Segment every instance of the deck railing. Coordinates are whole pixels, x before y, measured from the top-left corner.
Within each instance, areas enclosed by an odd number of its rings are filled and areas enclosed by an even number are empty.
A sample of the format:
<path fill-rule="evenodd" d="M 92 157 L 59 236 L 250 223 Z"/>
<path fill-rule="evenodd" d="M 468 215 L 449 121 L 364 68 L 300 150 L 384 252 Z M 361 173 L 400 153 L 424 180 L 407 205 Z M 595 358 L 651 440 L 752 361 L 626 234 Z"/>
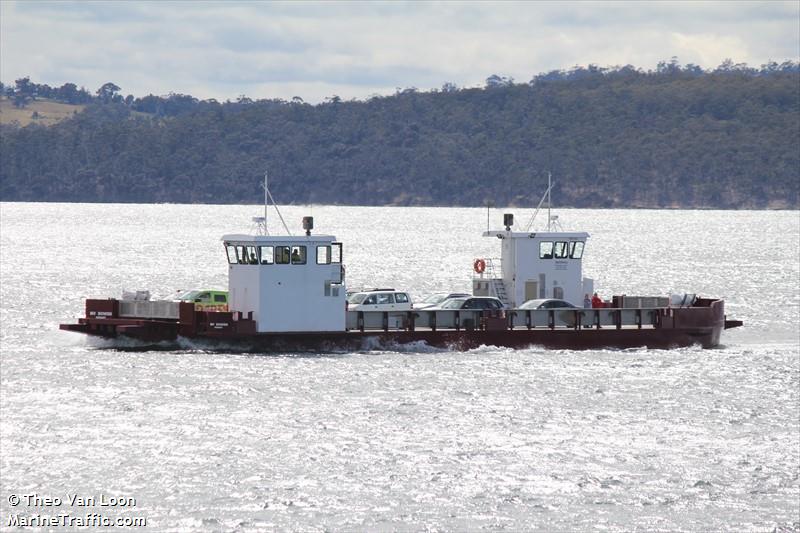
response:
<path fill-rule="evenodd" d="M 587 309 L 534 310 L 518 309 L 499 311 L 467 310 L 421 310 L 386 312 L 376 311 L 347 311 L 346 327 L 350 330 L 411 330 L 425 328 L 434 330 L 441 329 L 526 329 L 545 328 L 552 329 L 621 328 L 625 327 L 644 328 L 661 327 L 665 316 L 671 319 L 673 310 L 659 307 L 660 308 Z"/>

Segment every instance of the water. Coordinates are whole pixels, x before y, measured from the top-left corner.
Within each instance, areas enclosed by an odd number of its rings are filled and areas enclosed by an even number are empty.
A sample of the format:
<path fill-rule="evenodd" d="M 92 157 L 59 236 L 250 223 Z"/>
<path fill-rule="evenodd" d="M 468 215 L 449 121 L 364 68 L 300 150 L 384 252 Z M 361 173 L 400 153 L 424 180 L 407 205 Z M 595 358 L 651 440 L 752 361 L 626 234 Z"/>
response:
<path fill-rule="evenodd" d="M 423 531 L 632 531 L 795 531 L 800 529 L 800 216 L 795 212 L 648 211 L 558 210 L 566 229 L 591 232 L 584 268 L 603 295 L 690 292 L 725 298 L 728 317 L 745 320 L 745 327 L 725 332 L 719 349 L 558 351 L 482 348 L 467 352 L 436 351 L 423 345 L 315 356 L 220 353 L 186 342 L 179 351 L 135 351 L 58 330 L 56 325 L 81 317 L 84 297 L 118 296 L 123 289 L 147 289 L 166 295 L 177 289 L 225 287 L 227 266 L 219 236 L 246 230 L 257 206 L 2 204 L 0 211 L 1 306 L 0 415 L 0 529 L 13 516 L 102 513 L 105 517 L 144 517 L 153 531 Z M 318 232 L 335 234 L 344 242 L 348 279 L 354 285 L 395 286 L 420 297 L 437 289 L 468 290 L 473 258 L 498 256 L 496 240 L 479 237 L 486 224 L 485 209 L 346 207 L 284 207 L 284 217 L 299 229 L 300 216 L 313 213 Z M 49 497 L 110 495 L 136 498 L 134 508 L 10 505 L 10 495 Z M 526 221 L 531 211 L 516 210 L 518 220 Z"/>

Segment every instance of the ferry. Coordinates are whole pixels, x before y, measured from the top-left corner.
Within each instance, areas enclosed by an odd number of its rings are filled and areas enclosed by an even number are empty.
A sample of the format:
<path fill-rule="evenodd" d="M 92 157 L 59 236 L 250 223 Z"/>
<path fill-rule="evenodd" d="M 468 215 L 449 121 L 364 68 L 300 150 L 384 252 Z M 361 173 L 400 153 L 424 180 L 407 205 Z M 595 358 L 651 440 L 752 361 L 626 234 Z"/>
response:
<path fill-rule="evenodd" d="M 304 235 L 291 235 L 278 210 L 287 235 L 270 235 L 267 229 L 268 188 L 265 176 L 264 217 L 255 217 L 258 227 L 254 234 L 224 234 L 221 255 L 228 263 L 227 309 L 208 309 L 191 301 L 156 301 L 137 299 L 86 299 L 84 316 L 75 323 L 61 324 L 59 329 L 107 338 L 127 337 L 150 343 L 173 342 L 182 338 L 208 341 L 208 345 L 259 352 L 355 351 L 417 343 L 463 351 L 484 345 L 517 348 L 533 346 L 563 349 L 632 348 L 669 348 L 699 345 L 709 349 L 719 345 L 723 330 L 743 325 L 741 321 L 726 319 L 723 300 L 689 295 L 656 297 L 617 295 L 605 307 L 584 308 L 585 297 L 594 293 L 593 279 L 583 277 L 582 265 L 589 233 L 563 231 L 549 212 L 551 183 L 547 190 L 548 218 L 546 231 L 514 230 L 513 214 L 505 214 L 502 229 L 488 230 L 482 235 L 498 243 L 499 259 L 477 258 L 473 264 L 472 294 L 477 297 L 495 297 L 503 303 L 503 309 L 458 309 L 436 308 L 371 311 L 348 309 L 344 248 L 334 235 L 313 234 L 313 217 L 303 217 Z M 553 298 L 575 304 L 575 308 L 542 309 L 521 307 L 525 301 Z M 543 204 L 544 195 L 531 222 Z"/>

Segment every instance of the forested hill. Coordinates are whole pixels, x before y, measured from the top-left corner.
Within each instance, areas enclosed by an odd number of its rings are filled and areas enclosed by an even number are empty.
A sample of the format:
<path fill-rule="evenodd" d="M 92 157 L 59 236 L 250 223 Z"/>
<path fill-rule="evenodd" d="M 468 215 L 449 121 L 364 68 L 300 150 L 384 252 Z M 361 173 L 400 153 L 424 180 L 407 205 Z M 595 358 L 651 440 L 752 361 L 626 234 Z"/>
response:
<path fill-rule="evenodd" d="M 728 64 L 709 72 L 672 63 L 647 72 L 629 67 L 615 69 L 579 68 L 536 76 L 526 84 L 492 75 L 483 88 L 460 89 L 450 84 L 430 93 L 409 89 L 363 101 L 343 101 L 336 96 L 319 105 L 308 105 L 300 99 L 220 102 L 173 94 L 165 97 L 122 98 L 116 85 L 106 84 L 93 96 L 80 100 L 84 110 L 52 126 L 14 124 L 1 126 L 0 200 L 13 201 L 258 203 L 263 196 L 259 188 L 264 171 L 269 169 L 272 194 L 283 203 L 435 205 L 536 205 L 550 170 L 556 183 L 553 195 L 559 205 L 585 207 L 797 208 L 800 177 L 800 70 L 795 62 L 756 69 Z M 19 96 L 19 80 L 17 88 L 3 89 L 21 108 L 42 95 Z"/>

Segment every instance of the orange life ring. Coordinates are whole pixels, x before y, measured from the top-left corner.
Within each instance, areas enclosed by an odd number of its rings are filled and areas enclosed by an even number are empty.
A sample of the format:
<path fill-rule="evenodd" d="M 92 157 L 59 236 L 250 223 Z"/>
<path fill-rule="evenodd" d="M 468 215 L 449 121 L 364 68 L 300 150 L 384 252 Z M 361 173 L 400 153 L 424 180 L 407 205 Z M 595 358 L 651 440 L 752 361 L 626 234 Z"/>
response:
<path fill-rule="evenodd" d="M 473 266 L 475 272 L 481 274 L 485 271 L 486 265 L 485 261 L 482 259 L 476 259 Z"/>

